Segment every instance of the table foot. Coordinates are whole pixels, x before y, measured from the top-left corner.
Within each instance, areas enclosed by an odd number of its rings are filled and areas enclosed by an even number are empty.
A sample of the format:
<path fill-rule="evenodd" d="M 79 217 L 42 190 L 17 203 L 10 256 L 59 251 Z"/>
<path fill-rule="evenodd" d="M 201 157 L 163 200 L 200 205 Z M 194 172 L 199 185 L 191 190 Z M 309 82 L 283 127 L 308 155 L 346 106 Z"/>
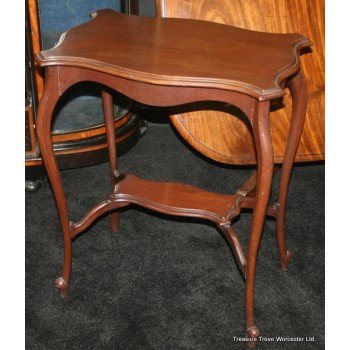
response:
<path fill-rule="evenodd" d="M 280 257 L 281 261 L 281 269 L 284 273 L 287 269 L 288 265 L 291 260 L 292 256 L 292 254 L 290 250 L 287 250 L 285 256 L 281 257 L 283 256 Z"/>
<path fill-rule="evenodd" d="M 257 326 L 256 325 L 248 328 L 247 329 L 247 338 L 249 338 L 249 339 L 246 344 L 248 349 L 249 347 L 250 349 L 255 348 L 257 340 L 260 334 L 260 332 Z"/>
<path fill-rule="evenodd" d="M 60 293 L 61 297 L 61 298 L 65 298 L 67 296 L 68 290 L 68 283 L 61 277 L 60 277 L 55 280 L 55 285 L 58 289 Z"/>

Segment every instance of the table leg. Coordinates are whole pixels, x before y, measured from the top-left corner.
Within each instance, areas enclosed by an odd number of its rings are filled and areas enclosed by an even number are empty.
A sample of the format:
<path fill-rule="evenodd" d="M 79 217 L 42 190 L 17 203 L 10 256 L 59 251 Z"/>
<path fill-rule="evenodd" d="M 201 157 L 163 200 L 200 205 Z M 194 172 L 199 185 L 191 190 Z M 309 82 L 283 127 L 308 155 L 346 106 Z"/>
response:
<path fill-rule="evenodd" d="M 269 126 L 269 110 L 270 104 L 268 100 L 263 102 L 256 102 L 256 107 L 251 120 L 258 163 L 258 168 L 256 200 L 253 213 L 253 219 L 249 238 L 247 260 L 247 269 L 245 295 L 246 329 L 248 338 L 254 338 L 258 337 L 260 333 L 255 321 L 254 310 L 254 285 L 256 266 L 256 261 L 268 203 L 273 175 L 273 151 Z M 250 347 L 254 347 L 256 342 L 253 341 L 246 344 Z"/>
<path fill-rule="evenodd" d="M 236 233 L 230 224 L 223 224 L 225 225 L 220 225 L 218 226 L 227 238 L 230 245 L 236 261 L 243 278 L 245 279 L 246 277 L 246 258 L 242 249 L 240 242 Z"/>
<path fill-rule="evenodd" d="M 285 233 L 285 217 L 286 203 L 289 183 L 294 160 L 303 128 L 306 113 L 307 101 L 307 89 L 305 81 L 301 71 L 301 69 L 289 82 L 289 87 L 291 91 L 293 105 L 291 123 L 281 173 L 279 186 L 278 201 L 279 207 L 278 214 L 276 218 L 276 231 L 277 241 L 280 259 L 281 269 L 285 271 L 291 258 L 291 252 L 286 248 Z"/>
<path fill-rule="evenodd" d="M 111 189 L 111 193 L 115 192 L 114 191 L 115 185 L 115 173 L 118 169 L 117 160 L 117 152 L 115 132 L 114 119 L 114 112 L 113 97 L 108 88 L 102 87 L 102 99 L 103 109 L 106 131 L 107 143 L 108 147 L 109 159 L 110 175 Z M 110 221 L 111 227 L 114 232 L 118 231 L 119 227 L 119 211 L 115 209 L 110 215 Z"/>
<path fill-rule="evenodd" d="M 71 250 L 72 246 L 71 233 L 71 225 L 69 221 L 68 210 L 56 158 L 52 148 L 51 125 L 52 115 L 56 104 L 60 97 L 59 86 L 58 81 L 59 81 L 57 69 L 47 69 L 45 79 L 45 90 L 40 102 L 36 124 L 36 129 L 42 158 L 52 187 L 58 210 L 62 230 L 64 247 L 64 259 L 60 278 L 56 279 L 55 283 L 60 292 L 61 296 L 65 297 L 67 293 L 70 279 L 71 269 Z"/>

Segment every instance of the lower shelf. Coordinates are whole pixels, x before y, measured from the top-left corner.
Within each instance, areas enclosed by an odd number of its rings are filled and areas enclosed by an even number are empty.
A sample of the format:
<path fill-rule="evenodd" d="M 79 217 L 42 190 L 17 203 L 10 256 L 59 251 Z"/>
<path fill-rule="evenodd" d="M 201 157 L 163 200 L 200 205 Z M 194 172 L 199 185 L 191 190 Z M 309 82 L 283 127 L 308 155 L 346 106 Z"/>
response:
<path fill-rule="evenodd" d="M 124 173 L 117 177 L 114 193 L 110 195 L 108 199 L 100 203 L 91 209 L 82 219 L 75 223 L 71 223 L 71 237 L 74 237 L 91 225 L 93 221 L 103 214 L 110 211 L 133 204 L 166 214 L 185 217 L 193 217 L 205 219 L 213 222 L 221 226 L 225 226 L 230 225 L 231 220 L 240 213 L 240 208 L 236 203 L 236 199 L 235 195 L 225 195 L 209 192 L 198 188 L 194 186 L 178 183 L 152 181 L 143 179 L 135 175 Z"/>
<path fill-rule="evenodd" d="M 234 216 L 238 215 L 240 209 L 236 207 L 234 195 L 225 195 L 209 192 L 190 185 L 167 182 L 159 182 L 146 180 L 131 174 L 122 174 L 117 178 L 119 181 L 116 186 L 115 192 L 111 197 L 112 203 L 135 204 L 160 212 L 171 215 L 203 218 L 219 224 L 230 222 Z"/>

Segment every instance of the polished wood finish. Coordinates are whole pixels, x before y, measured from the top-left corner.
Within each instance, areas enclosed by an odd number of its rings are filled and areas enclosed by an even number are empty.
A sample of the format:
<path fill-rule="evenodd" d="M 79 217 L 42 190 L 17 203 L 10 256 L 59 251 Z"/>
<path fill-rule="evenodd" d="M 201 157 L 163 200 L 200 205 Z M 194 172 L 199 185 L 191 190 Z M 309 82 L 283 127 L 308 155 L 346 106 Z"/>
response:
<path fill-rule="evenodd" d="M 265 218 L 267 214 L 277 219 L 277 237 L 282 268 L 287 264 L 289 257 L 286 249 L 283 224 L 288 182 L 305 115 L 306 103 L 306 89 L 299 62 L 299 49 L 310 44 L 309 40 L 297 34 L 289 35 L 269 35 L 202 21 L 178 19 L 154 19 L 118 14 L 110 10 L 102 10 L 95 14 L 93 20 L 66 33 L 55 48 L 39 54 L 36 59 L 45 69 L 45 89 L 39 108 L 37 132 L 43 157 L 58 207 L 64 242 L 64 257 L 61 275 L 55 282 L 63 297 L 67 294 L 71 269 L 71 241 L 103 214 L 131 204 L 142 206 L 165 214 L 201 218 L 214 222 L 227 238 L 245 282 L 246 331 L 252 347 L 259 333 L 254 314 L 254 283 L 257 257 Z M 258 169 L 256 178 L 251 178 L 247 185 L 235 194 L 216 194 L 188 185 L 145 180 L 131 174 L 120 174 L 115 159 L 117 152 L 114 139 L 110 88 L 146 105 L 163 106 L 189 105 L 201 101 L 216 101 L 236 106 L 244 112 L 253 132 L 253 138 L 256 149 Z M 84 217 L 75 223 L 70 221 L 57 162 L 52 146 L 50 127 L 54 107 L 60 97 L 73 85 L 82 81 L 92 81 L 101 85 L 103 93 L 103 102 L 110 161 L 111 192 L 107 198 L 93 207 Z M 268 207 L 274 167 L 273 147 L 270 129 L 270 104 L 272 99 L 282 95 L 286 84 L 290 86 L 293 96 L 293 114 L 287 142 L 288 150 L 284 159 L 278 202 Z M 253 217 L 246 256 L 236 233 L 231 226 L 233 218 L 239 214 L 242 208 L 253 208 Z M 215 54 L 204 56 L 206 40 L 208 38 L 220 37 L 220 41 L 214 45 Z M 258 50 L 268 65 L 256 63 L 253 54 Z M 252 181 L 257 183 L 255 197 L 249 196 Z M 144 52 L 145 56 L 136 60 L 129 52 Z M 227 44 L 234 37 L 235 45 L 227 50 Z M 118 222 L 112 217 L 112 228 L 116 230 Z M 233 59 L 228 62 L 225 58 L 227 54 Z M 232 57 L 236 46 L 240 48 Z"/>
<path fill-rule="evenodd" d="M 252 122 L 255 144 L 256 143 L 258 167 L 256 202 L 253 213 L 253 220 L 249 240 L 247 258 L 248 263 L 247 266 L 245 299 L 246 327 L 248 337 L 253 338 L 258 337 L 260 333 L 257 327 L 254 314 L 254 286 L 256 263 L 260 241 L 270 193 L 273 173 L 273 151 L 270 131 L 269 118 L 265 117 L 269 115 L 270 102 L 266 101 L 261 103 L 256 102 Z"/>
<path fill-rule="evenodd" d="M 236 209 L 234 196 L 230 195 L 221 195 L 202 190 L 194 186 L 178 183 L 147 181 L 131 174 L 124 174 L 118 185 L 118 187 L 112 197 L 113 202 L 119 203 L 131 203 L 145 206 L 150 209 L 167 214 L 178 216 L 199 217 L 213 222 L 219 225 L 228 223 L 238 214 Z"/>
<path fill-rule="evenodd" d="M 144 83 L 177 86 L 210 87 L 243 93 L 261 100 L 276 98 L 284 95 L 284 80 L 299 70 L 298 52 L 304 47 L 310 46 L 310 40 L 298 34 L 278 35 L 249 31 L 214 23 L 177 19 L 155 19 L 122 14 L 109 10 L 101 10 L 91 21 L 74 28 L 62 36 L 58 44 L 52 49 L 39 53 L 36 57 L 41 66 L 72 66 L 93 69 L 97 71 Z M 204 46 L 196 39 L 204 34 L 211 45 Z M 136 54 L 131 47 L 138 47 L 141 51 Z M 123 52 L 116 49 L 121 46 L 126 47 Z M 227 57 L 235 57 L 235 60 L 228 60 Z M 112 24 L 118 20 L 118 27 Z M 253 54 L 259 53 L 258 60 Z M 130 36 L 130 32 L 139 34 Z M 171 47 L 167 46 L 169 42 L 173 43 Z M 207 57 L 199 61 L 198 57 Z M 96 50 L 90 50 L 92 45 Z"/>
<path fill-rule="evenodd" d="M 303 132 L 296 156 L 295 161 L 308 161 L 323 160 L 325 143 L 324 138 L 324 0 L 287 0 L 224 0 L 220 1 L 202 0 L 195 1 L 179 0 L 156 0 L 157 15 L 161 17 L 201 19 L 236 26 L 242 28 L 260 31 L 278 33 L 288 33 L 299 32 L 310 38 L 313 43 L 312 54 L 306 53 L 302 61 L 302 67 L 308 82 L 308 91 L 309 103 Z M 172 112 L 171 120 L 178 131 L 196 150 L 210 158 L 223 163 L 232 164 L 256 164 L 256 157 L 251 129 L 247 124 L 241 111 L 226 105 L 202 103 L 196 109 L 188 111 L 176 107 Z M 274 150 L 274 163 L 282 163 L 286 145 L 287 133 L 290 123 L 292 103 L 288 89 L 283 100 L 273 101 L 271 115 L 271 131 Z M 211 47 L 211 37 L 205 45 Z M 227 56 L 228 60 L 233 58 Z"/>
<path fill-rule="evenodd" d="M 235 197 L 231 195 L 222 195 L 205 191 L 193 186 L 178 183 L 162 182 L 157 182 L 143 179 L 131 174 L 121 174 L 115 177 L 115 188 L 109 199 L 99 204 L 90 210 L 85 217 L 72 225 L 71 236 L 73 238 L 84 230 L 99 216 L 117 207 L 118 208 L 133 204 L 142 206 L 165 214 L 186 217 L 193 217 L 205 219 L 217 224 L 218 228 L 224 233 L 228 240 L 232 249 L 237 263 L 244 279 L 246 275 L 246 259 L 237 235 L 230 225 L 231 220 L 240 213 L 240 201 L 236 201 Z"/>
<path fill-rule="evenodd" d="M 295 79 L 290 80 L 289 84 L 292 95 L 293 103 L 293 107 L 292 118 L 294 122 L 289 129 L 289 136 L 287 140 L 286 149 L 284 157 L 284 162 L 282 166 L 278 197 L 279 210 L 279 214 L 276 219 L 276 228 L 277 240 L 281 263 L 282 270 L 286 270 L 288 262 L 290 261 L 291 253 L 286 249 L 284 226 L 288 186 L 290 179 L 293 163 L 301 135 L 306 115 L 308 93 L 304 78 L 300 72 L 293 78 Z"/>
<path fill-rule="evenodd" d="M 118 168 L 117 159 L 117 153 L 115 133 L 114 122 L 114 116 L 113 95 L 106 88 L 102 88 L 102 101 L 103 107 L 104 117 L 106 128 L 107 141 L 109 157 L 110 174 L 111 190 L 113 193 L 115 185 L 115 174 Z M 119 229 L 119 212 L 113 212 L 110 216 L 110 222 L 112 230 L 115 232 Z"/>
<path fill-rule="evenodd" d="M 57 69 L 55 71 L 45 70 L 45 89 L 39 105 L 37 124 L 37 132 L 41 154 L 45 165 L 46 171 L 50 181 L 58 209 L 62 231 L 64 247 L 64 257 L 61 275 L 55 282 L 56 286 L 60 289 L 62 298 L 66 296 L 71 273 L 71 262 L 72 254 L 71 249 L 72 243 L 70 235 L 71 225 L 69 221 L 69 217 L 67 204 L 63 189 L 61 177 L 59 172 L 58 165 L 53 149 L 51 133 L 51 121 L 54 109 L 62 93 L 60 87 L 57 83 L 58 82 Z"/>

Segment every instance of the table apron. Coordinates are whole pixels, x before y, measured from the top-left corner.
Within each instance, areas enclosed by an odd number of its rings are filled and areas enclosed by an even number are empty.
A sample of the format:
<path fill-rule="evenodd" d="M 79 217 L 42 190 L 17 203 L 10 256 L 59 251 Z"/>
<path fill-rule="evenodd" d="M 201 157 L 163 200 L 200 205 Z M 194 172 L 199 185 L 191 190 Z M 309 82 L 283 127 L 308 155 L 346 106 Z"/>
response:
<path fill-rule="evenodd" d="M 251 96 L 241 93 L 228 90 L 206 87 L 194 87 L 163 85 L 146 83 L 124 78 L 104 73 L 89 69 L 66 66 L 50 66 L 45 69 L 51 72 L 53 76 L 56 75 L 59 80 L 59 91 L 62 95 L 68 88 L 77 83 L 85 81 L 89 81 L 101 84 L 107 86 L 132 99 L 143 104 L 160 107 L 168 107 L 203 101 L 217 101 L 230 104 L 242 110 L 250 120 L 255 105 L 258 100 Z"/>

